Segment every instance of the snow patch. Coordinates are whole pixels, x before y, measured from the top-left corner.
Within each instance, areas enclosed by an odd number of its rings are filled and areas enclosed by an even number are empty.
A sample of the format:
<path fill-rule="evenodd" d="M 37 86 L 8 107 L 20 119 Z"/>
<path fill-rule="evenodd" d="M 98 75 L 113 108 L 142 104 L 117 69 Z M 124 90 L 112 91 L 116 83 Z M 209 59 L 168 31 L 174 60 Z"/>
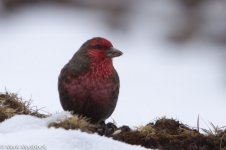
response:
<path fill-rule="evenodd" d="M 43 150 L 49 149 L 47 150 L 63 150 L 61 149 L 70 150 L 117 150 L 121 149 L 126 150 L 145 150 L 145 148 L 138 146 L 134 146 L 127 144 L 108 138 L 94 134 L 90 134 L 86 133 L 76 130 L 67 130 L 59 128 L 59 129 L 52 128 L 48 129 L 48 123 L 54 121 L 59 121 L 65 119 L 66 117 L 70 117 L 70 113 L 66 112 L 62 112 L 47 118 L 37 118 L 32 116 L 26 115 L 17 115 L 1 123 L 0 124 L 0 147 L 5 149 L 9 146 L 16 147 L 21 150 L 23 146 L 37 146 Z"/>

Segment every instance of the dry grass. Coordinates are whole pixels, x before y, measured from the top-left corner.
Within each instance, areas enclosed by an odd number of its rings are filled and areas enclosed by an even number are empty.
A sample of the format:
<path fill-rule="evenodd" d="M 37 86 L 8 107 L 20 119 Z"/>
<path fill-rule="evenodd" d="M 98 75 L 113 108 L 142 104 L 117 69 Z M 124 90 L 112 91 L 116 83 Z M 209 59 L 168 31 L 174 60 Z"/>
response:
<path fill-rule="evenodd" d="M 59 128 L 63 128 L 67 130 L 72 129 L 70 130 L 75 130 L 73 129 L 84 131 L 82 132 L 92 133 L 94 132 L 94 128 L 95 126 L 93 124 L 89 123 L 89 120 L 87 118 L 78 116 L 79 115 L 73 115 L 73 116 L 66 119 L 60 122 L 53 122 L 48 125 L 49 129 L 51 127 Z"/>
<path fill-rule="evenodd" d="M 155 123 L 150 123 L 145 126 L 139 128 L 130 132 L 122 132 L 118 134 L 113 136 L 114 139 L 122 141 L 131 144 L 137 145 L 141 145 L 147 148 L 159 149 L 176 150 L 220 150 L 218 149 L 223 150 L 226 146 L 226 141 L 221 137 L 223 137 L 223 131 L 217 135 L 222 135 L 220 138 L 220 136 L 212 135 L 211 136 L 200 133 L 199 131 L 191 128 L 173 119 L 159 118 L 161 119 L 156 120 Z"/>
<path fill-rule="evenodd" d="M 104 124 L 100 125 L 96 124 L 90 124 L 88 120 L 83 118 L 80 118 L 76 115 L 72 117 L 58 123 L 50 123 L 49 127 L 61 128 L 75 130 L 79 129 L 82 131 L 90 133 L 95 133 L 109 137 L 130 144 L 135 145 L 139 145 L 143 146 L 147 148 L 173 150 L 225 150 L 226 146 L 226 131 L 222 130 L 216 130 L 216 127 L 214 130 L 218 134 L 212 134 L 213 130 L 206 130 L 209 132 L 205 134 L 200 133 L 198 130 L 189 127 L 173 119 L 162 118 L 158 119 L 153 123 L 150 123 L 144 126 L 139 127 L 134 130 L 124 130 L 128 126 L 120 127 L 119 128 L 112 123 Z"/>
<path fill-rule="evenodd" d="M 4 121 L 4 120 L 14 116 L 14 115 L 21 114 L 30 115 L 35 116 L 41 118 L 47 117 L 47 115 L 42 114 L 38 112 L 40 110 L 35 107 L 31 107 L 31 100 L 27 101 L 23 101 L 21 97 L 20 99 L 16 94 L 5 92 L 7 93 L 0 93 L 0 122 Z"/>
<path fill-rule="evenodd" d="M 160 118 L 154 122 L 137 128 L 132 130 L 127 126 L 118 127 L 113 123 L 109 123 L 91 124 L 87 118 L 76 115 L 71 116 L 62 121 L 49 123 L 48 127 L 63 128 L 67 130 L 80 130 L 84 132 L 91 133 L 96 133 L 105 136 L 130 144 L 143 146 L 147 148 L 157 149 L 172 150 L 226 150 L 226 129 L 221 127 L 216 126 L 210 122 L 211 127 L 207 130 L 203 128 L 204 134 L 199 132 L 199 117 L 197 124 L 197 129 L 194 129 L 174 119 Z M 40 110 L 35 107 L 31 107 L 31 101 L 24 101 L 15 94 L 5 92 L 5 93 L 0 94 L 0 122 L 1 122 L 15 115 L 20 114 L 30 115 L 42 118 L 47 116 L 38 112 Z"/>

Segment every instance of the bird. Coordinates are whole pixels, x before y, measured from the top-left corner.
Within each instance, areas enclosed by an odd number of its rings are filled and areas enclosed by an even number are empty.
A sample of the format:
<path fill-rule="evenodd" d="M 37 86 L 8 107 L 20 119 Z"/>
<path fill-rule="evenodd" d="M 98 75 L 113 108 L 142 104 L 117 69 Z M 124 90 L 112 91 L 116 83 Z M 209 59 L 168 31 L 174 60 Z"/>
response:
<path fill-rule="evenodd" d="M 118 98 L 120 86 L 120 82 L 118 74 L 116 70 L 113 65 L 113 58 L 121 56 L 123 53 L 119 50 L 113 47 L 112 43 L 108 40 L 104 38 L 100 37 L 94 37 L 94 38 L 87 40 L 79 49 L 62 69 L 58 78 L 58 89 L 60 102 L 62 106 L 65 111 L 70 111 L 74 114 L 77 114 L 88 118 L 91 122 L 96 123 L 104 122 L 108 118 L 110 117 L 114 110 L 116 106 Z"/>

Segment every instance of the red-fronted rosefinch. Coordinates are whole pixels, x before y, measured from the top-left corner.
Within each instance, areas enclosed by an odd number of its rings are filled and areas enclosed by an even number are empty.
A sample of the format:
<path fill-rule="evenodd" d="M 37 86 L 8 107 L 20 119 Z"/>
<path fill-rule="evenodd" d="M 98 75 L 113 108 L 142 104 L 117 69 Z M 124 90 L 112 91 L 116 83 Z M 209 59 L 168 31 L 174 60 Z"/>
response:
<path fill-rule="evenodd" d="M 72 111 L 74 113 L 82 115 L 90 118 L 92 122 L 98 122 L 103 121 L 109 117 L 113 112 L 115 108 L 117 102 L 119 91 L 120 84 L 118 75 L 116 71 L 113 66 L 112 58 L 122 55 L 122 52 L 114 48 L 110 41 L 100 37 L 95 37 L 85 42 L 80 48 L 74 55 L 70 61 L 63 67 L 59 76 L 58 83 L 58 87 L 60 99 L 61 104 L 64 110 Z"/>

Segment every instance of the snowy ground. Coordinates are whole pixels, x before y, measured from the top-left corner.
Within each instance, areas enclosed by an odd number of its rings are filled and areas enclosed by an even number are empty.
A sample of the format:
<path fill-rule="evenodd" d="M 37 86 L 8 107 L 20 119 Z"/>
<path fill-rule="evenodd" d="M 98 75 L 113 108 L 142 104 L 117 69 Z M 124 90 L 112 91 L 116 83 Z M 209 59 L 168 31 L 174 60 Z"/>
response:
<path fill-rule="evenodd" d="M 35 117 L 22 115 L 17 115 L 12 118 L 7 120 L 0 124 L 0 149 L 3 150 L 16 150 L 14 149 L 21 150 L 63 150 L 61 149 L 70 150 L 121 150 L 119 149 L 126 150 L 144 150 L 146 149 L 139 146 L 134 146 L 119 142 L 109 138 L 98 136 L 100 135 L 83 133 L 79 131 L 69 131 L 62 129 L 53 129 L 55 128 L 48 129 L 47 126 L 49 122 L 59 121 L 62 120 L 70 114 L 64 113 L 60 113 L 44 119 L 40 119 Z"/>
<path fill-rule="evenodd" d="M 156 17 L 152 17 L 153 21 L 147 21 L 147 13 L 135 9 L 133 18 L 130 20 L 129 32 L 111 31 L 104 23 L 101 11 L 90 11 L 79 9 L 72 9 L 60 8 L 57 6 L 35 6 L 23 10 L 19 10 L 10 15 L 1 18 L 0 27 L 0 66 L 1 70 L 0 75 L 0 91 L 5 91 L 5 87 L 9 92 L 16 92 L 26 99 L 33 99 L 33 104 L 39 107 L 45 107 L 44 110 L 51 113 L 62 111 L 59 101 L 57 89 L 57 78 L 60 70 L 64 65 L 81 45 L 86 40 L 96 36 L 101 36 L 111 40 L 114 46 L 124 52 L 123 56 L 115 59 L 114 64 L 120 76 L 121 84 L 120 94 L 118 104 L 114 114 L 110 117 L 108 121 L 115 120 L 119 126 L 125 124 L 133 127 L 148 123 L 156 118 L 163 116 L 176 118 L 185 123 L 195 127 L 197 122 L 198 115 L 200 115 L 200 127 L 204 128 L 208 128 L 209 121 L 216 125 L 222 126 L 226 124 L 225 116 L 226 112 L 226 93 L 224 68 L 223 63 L 225 56 L 221 48 L 212 45 L 201 41 L 195 41 L 186 45 L 172 45 L 159 39 L 166 24 L 165 19 L 160 20 Z M 49 137 L 50 142 L 57 144 L 51 146 L 56 146 L 63 147 L 58 141 L 63 132 L 66 134 L 61 138 L 70 139 L 71 136 L 80 136 L 82 133 L 75 131 L 71 132 L 60 130 L 42 128 L 36 127 L 31 136 L 31 129 L 24 132 L 10 132 L 5 135 L 0 135 L 8 138 L 15 137 L 20 141 L 27 140 L 32 143 L 29 139 L 35 139 L 36 135 L 44 133 L 42 137 Z M 51 141 L 51 137 L 59 136 L 59 138 Z M 39 139 L 46 143 L 47 138 Z M 30 135 L 19 138 L 21 134 Z M 106 138 L 107 143 L 112 141 Z M 94 135 L 89 138 L 97 137 Z M 166 11 L 165 14 L 171 14 Z"/>

